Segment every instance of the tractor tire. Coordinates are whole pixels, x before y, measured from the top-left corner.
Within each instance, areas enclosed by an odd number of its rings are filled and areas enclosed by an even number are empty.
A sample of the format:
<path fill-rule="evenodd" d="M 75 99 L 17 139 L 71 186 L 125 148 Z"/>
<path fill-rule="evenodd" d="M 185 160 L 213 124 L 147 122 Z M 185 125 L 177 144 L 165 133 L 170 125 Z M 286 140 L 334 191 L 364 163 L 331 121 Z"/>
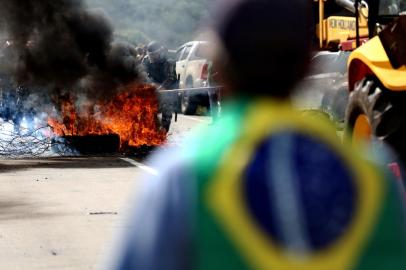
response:
<path fill-rule="evenodd" d="M 369 137 L 382 145 L 388 145 L 395 154 L 389 162 L 400 161 L 403 163 L 406 162 L 406 140 L 404 139 L 406 134 L 406 93 L 391 91 L 387 89 L 375 77 L 367 77 L 357 83 L 354 90 L 350 94 L 347 108 L 345 116 L 346 127 L 345 132 L 348 137 L 353 141 L 369 132 Z"/>

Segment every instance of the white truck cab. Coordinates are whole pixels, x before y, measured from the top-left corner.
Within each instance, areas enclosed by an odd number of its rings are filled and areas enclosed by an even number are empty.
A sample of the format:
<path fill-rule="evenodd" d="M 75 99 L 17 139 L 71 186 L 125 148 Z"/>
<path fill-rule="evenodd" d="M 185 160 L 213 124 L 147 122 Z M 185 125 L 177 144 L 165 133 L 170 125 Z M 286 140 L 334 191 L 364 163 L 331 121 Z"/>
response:
<path fill-rule="evenodd" d="M 179 78 L 179 88 L 191 88 L 198 87 L 207 86 L 207 80 L 209 64 L 208 56 L 209 44 L 207 41 L 191 41 L 184 44 L 178 48 L 176 58 L 176 72 Z"/>
<path fill-rule="evenodd" d="M 179 88 L 195 88 L 208 86 L 208 78 L 210 61 L 209 56 L 210 44 L 206 41 L 191 41 L 184 44 L 177 49 L 176 60 L 176 72 L 179 79 Z M 187 91 L 179 95 L 182 113 L 187 114 L 195 114 L 199 106 L 209 108 L 209 98 L 208 93 L 205 94 Z"/>

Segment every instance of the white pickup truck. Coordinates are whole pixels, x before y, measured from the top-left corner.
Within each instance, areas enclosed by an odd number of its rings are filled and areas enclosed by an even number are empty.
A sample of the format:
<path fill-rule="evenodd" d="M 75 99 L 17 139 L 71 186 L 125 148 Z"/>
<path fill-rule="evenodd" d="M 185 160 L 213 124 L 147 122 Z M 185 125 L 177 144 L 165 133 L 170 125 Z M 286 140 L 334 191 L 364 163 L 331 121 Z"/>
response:
<path fill-rule="evenodd" d="M 191 41 L 184 44 L 177 49 L 176 60 L 176 70 L 179 80 L 179 88 L 195 88 L 208 86 L 207 82 L 209 69 L 210 60 L 208 58 L 208 52 L 210 48 L 210 44 L 206 41 Z M 202 106 L 209 107 L 209 101 L 208 94 L 200 93 L 197 94 L 193 92 L 185 92 L 180 96 L 182 113 L 187 114 L 192 114 L 196 113 L 197 107 Z"/>

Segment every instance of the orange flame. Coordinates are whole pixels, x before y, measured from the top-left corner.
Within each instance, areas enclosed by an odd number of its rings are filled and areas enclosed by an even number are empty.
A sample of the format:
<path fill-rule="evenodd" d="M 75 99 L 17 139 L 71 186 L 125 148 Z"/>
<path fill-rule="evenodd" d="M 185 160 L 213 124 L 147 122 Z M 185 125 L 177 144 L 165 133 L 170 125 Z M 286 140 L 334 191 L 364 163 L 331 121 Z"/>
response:
<path fill-rule="evenodd" d="M 134 83 L 126 86 L 114 97 L 109 101 L 100 102 L 96 104 L 81 104 L 80 111 L 77 110 L 72 99 L 65 100 L 60 107 L 62 119 L 49 118 L 48 123 L 52 128 L 55 135 L 60 136 L 75 136 L 98 135 L 116 134 L 120 136 L 121 147 L 130 146 L 134 147 L 145 146 L 154 146 L 163 144 L 166 140 L 166 136 L 164 131 L 158 129 L 157 121 L 158 103 L 154 88 L 150 86 Z"/>

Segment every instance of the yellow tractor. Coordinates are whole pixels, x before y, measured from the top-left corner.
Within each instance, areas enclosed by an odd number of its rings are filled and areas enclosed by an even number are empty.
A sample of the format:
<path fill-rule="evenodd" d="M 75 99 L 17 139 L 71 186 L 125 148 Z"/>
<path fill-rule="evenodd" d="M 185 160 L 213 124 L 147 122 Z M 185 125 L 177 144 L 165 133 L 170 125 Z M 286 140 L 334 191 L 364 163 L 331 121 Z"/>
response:
<path fill-rule="evenodd" d="M 318 15 L 316 29 L 316 36 L 318 40 L 319 49 L 324 50 L 352 50 L 356 48 L 357 26 L 361 42 L 367 40 L 368 36 L 368 26 L 367 22 L 368 16 L 368 5 L 364 0 L 360 3 L 358 20 L 354 17 L 354 13 L 356 13 L 354 3 L 350 0 L 314 0 L 315 8 L 318 12 L 313 12 Z"/>
<path fill-rule="evenodd" d="M 369 5 L 368 20 L 370 36 L 370 40 L 351 53 L 348 64 L 348 77 L 350 95 L 346 111 L 346 133 L 354 143 L 365 139 L 388 145 L 396 152 L 396 160 L 406 161 L 406 0 L 370 0 Z M 358 0 L 354 4 L 359 5 Z"/>

